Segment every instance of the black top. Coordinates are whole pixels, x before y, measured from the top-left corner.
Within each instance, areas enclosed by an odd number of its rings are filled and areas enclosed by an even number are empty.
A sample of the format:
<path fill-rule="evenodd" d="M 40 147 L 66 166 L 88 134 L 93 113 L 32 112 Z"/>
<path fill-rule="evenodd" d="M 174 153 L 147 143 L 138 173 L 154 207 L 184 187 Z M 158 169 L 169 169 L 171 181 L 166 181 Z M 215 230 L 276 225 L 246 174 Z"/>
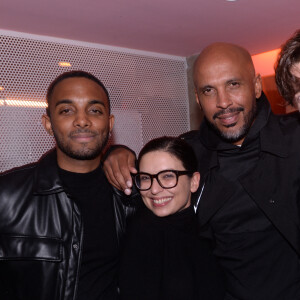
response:
<path fill-rule="evenodd" d="M 103 172 L 101 166 L 95 170 L 89 173 L 73 173 L 60 169 L 59 174 L 66 190 L 71 196 L 79 208 L 83 221 L 83 251 L 81 261 L 79 281 L 77 296 L 77 300 L 94 300 L 98 299 L 109 300 L 113 300 L 117 298 L 117 283 L 116 277 L 118 258 L 119 253 L 118 248 L 113 210 L 112 193 L 111 188 Z"/>
<path fill-rule="evenodd" d="M 129 225 L 127 237 L 121 261 L 120 274 L 119 276 L 121 297 L 122 300 L 156 300 L 160 299 L 167 300 L 176 300 L 207 299 L 211 300 L 224 298 L 223 278 L 218 268 L 210 248 L 210 243 L 206 240 L 197 238 L 196 225 L 196 219 L 192 206 L 186 209 L 173 215 L 165 217 L 157 217 L 150 211 L 143 207 Z"/>
<path fill-rule="evenodd" d="M 247 299 L 264 300 L 267 294 L 269 300 L 290 299 L 288 300 L 300 299 L 300 287 L 299 283 L 300 273 L 300 266 L 298 257 L 283 236 L 279 233 L 256 203 L 241 185 L 240 178 L 246 178 L 255 168 L 260 156 L 261 146 L 260 131 L 267 123 L 269 113 L 263 102 L 258 102 L 258 115 L 241 147 L 236 146 L 225 142 L 211 131 L 209 140 L 217 148 L 219 168 L 217 172 L 223 176 L 231 186 L 234 191 L 231 197 L 213 217 L 210 222 L 216 243 L 215 254 L 219 259 L 220 265 L 225 269 L 228 291 L 225 299 Z M 269 176 L 277 176 L 275 173 Z"/>

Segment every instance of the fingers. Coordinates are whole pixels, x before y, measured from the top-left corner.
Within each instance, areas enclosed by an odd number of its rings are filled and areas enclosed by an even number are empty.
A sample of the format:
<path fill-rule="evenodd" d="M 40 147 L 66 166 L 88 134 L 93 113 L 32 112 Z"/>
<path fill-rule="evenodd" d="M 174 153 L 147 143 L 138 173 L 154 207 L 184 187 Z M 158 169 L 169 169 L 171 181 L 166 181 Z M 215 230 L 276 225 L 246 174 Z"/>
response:
<path fill-rule="evenodd" d="M 125 148 L 121 147 L 112 151 L 108 156 L 104 162 L 103 167 L 106 176 L 109 182 L 115 187 L 119 189 L 125 191 L 123 192 L 128 195 L 131 193 L 132 181 L 130 172 L 135 173 L 137 172 L 135 168 L 135 155 L 129 150 Z"/>

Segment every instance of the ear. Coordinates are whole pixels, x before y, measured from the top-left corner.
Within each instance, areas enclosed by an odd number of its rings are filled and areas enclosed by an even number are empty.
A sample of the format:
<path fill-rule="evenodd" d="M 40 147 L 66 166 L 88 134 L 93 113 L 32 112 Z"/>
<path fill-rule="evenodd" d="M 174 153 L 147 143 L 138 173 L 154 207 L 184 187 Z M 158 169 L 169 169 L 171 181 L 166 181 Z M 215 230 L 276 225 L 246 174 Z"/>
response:
<path fill-rule="evenodd" d="M 113 128 L 115 119 L 114 116 L 115 115 L 110 115 L 109 118 L 109 132 L 111 132 Z"/>
<path fill-rule="evenodd" d="M 53 136 L 53 132 L 50 118 L 48 115 L 44 114 L 43 114 L 42 118 L 42 122 L 43 126 L 49 135 Z"/>
<path fill-rule="evenodd" d="M 202 105 L 201 107 L 200 101 L 198 95 L 197 89 L 195 86 L 194 90 L 196 101 L 202 111 Z"/>
<path fill-rule="evenodd" d="M 196 192 L 199 186 L 200 180 L 200 173 L 198 172 L 194 172 L 192 176 L 190 186 L 190 190 L 192 193 Z"/>
<path fill-rule="evenodd" d="M 257 99 L 261 96 L 262 90 L 262 81 L 261 76 L 260 74 L 256 74 L 255 78 L 254 81 L 255 79 L 254 85 L 255 83 L 255 94 Z"/>

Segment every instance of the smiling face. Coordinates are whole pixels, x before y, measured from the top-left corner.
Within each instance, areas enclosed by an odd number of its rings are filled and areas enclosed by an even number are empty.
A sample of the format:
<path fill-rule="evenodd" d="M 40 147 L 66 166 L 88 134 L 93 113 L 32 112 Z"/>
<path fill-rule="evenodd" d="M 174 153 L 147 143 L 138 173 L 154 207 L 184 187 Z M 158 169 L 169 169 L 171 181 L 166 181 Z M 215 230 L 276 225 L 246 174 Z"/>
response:
<path fill-rule="evenodd" d="M 186 175 L 179 176 L 177 185 L 173 188 L 167 189 L 162 188 L 154 178 L 153 183 L 149 190 L 140 192 L 146 207 L 156 215 L 161 217 L 171 215 L 191 205 L 191 193 L 196 191 L 199 185 L 200 174 L 196 171 L 191 178 Z M 164 151 L 153 151 L 145 154 L 141 159 L 139 166 L 139 171 L 151 174 L 155 174 L 164 170 L 177 170 L 181 171 L 185 170 L 181 161 L 174 156 Z"/>
<path fill-rule="evenodd" d="M 199 56 L 195 64 L 194 73 L 194 79 L 197 101 L 202 110 L 207 120 L 222 138 L 234 144 L 241 144 L 243 141 L 256 116 L 256 98 L 259 98 L 261 94 L 261 80 L 260 75 L 256 76 L 250 56 L 245 50 L 236 46 L 228 44 L 215 44 L 205 49 Z"/>
<path fill-rule="evenodd" d="M 43 124 L 49 134 L 54 135 L 57 145 L 57 157 L 59 165 L 64 169 L 72 171 L 76 165 L 77 162 L 88 161 L 92 169 L 97 167 L 100 162 L 100 155 L 107 142 L 108 136 L 112 128 L 114 120 L 113 116 L 109 114 L 109 103 L 106 95 L 103 89 L 95 82 L 89 79 L 82 77 L 64 79 L 55 86 L 49 105 L 50 117 L 46 115 L 43 116 Z"/>

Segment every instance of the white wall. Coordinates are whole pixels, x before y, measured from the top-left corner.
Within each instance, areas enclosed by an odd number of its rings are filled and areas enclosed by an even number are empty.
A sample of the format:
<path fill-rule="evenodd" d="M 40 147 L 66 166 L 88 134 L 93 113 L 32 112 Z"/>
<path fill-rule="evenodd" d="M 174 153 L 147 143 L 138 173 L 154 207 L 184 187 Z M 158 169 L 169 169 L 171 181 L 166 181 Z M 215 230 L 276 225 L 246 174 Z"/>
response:
<path fill-rule="evenodd" d="M 56 76 L 68 70 L 84 70 L 90 72 L 102 80 L 110 92 L 112 111 L 116 116 L 115 131 L 113 135 L 113 142 L 126 144 L 137 152 L 150 139 L 163 135 L 169 135 L 176 136 L 189 130 L 189 108 L 185 58 L 111 47 L 107 46 L 26 34 L 0 30 L 0 88 L 0 119 L 0 171 L 37 160 L 42 154 L 54 146 L 54 141 L 44 131 L 40 122 L 41 116 L 44 112 L 45 108 L 36 108 L 20 102 L 24 100 L 40 102 L 44 101 L 48 85 Z M 73 66 L 66 68 L 62 68 L 57 64 L 61 61 L 68 61 Z M 8 100 L 18 100 L 12 105 Z"/>

